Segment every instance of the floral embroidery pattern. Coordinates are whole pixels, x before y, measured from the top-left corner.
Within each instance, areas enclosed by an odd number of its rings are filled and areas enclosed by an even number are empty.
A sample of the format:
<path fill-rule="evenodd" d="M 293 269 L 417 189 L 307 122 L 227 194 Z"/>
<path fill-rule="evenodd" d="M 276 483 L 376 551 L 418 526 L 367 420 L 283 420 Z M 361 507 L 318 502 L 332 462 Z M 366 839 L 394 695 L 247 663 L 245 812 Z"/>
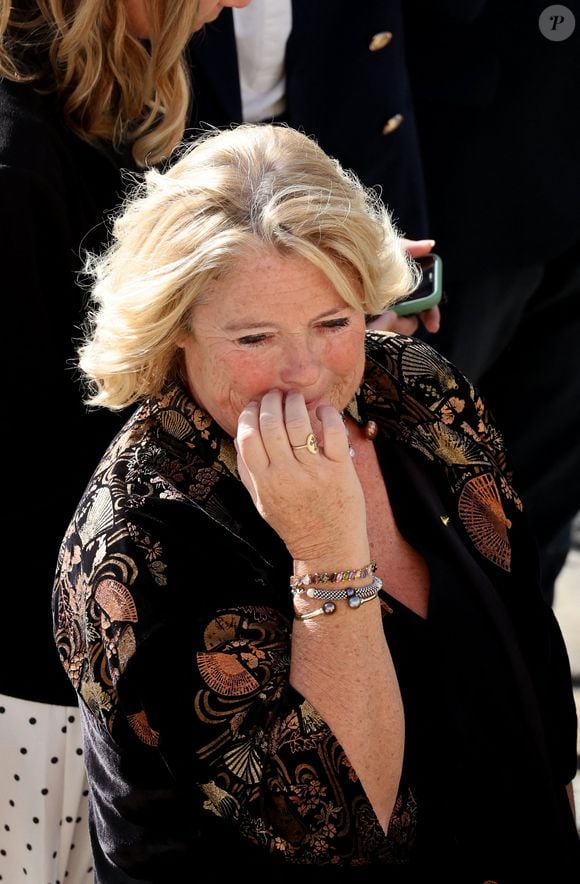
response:
<path fill-rule="evenodd" d="M 433 464 L 442 466 L 452 493 L 451 509 L 478 552 L 494 565 L 509 572 L 511 565 L 509 533 L 513 520 L 508 513 L 522 511 L 522 503 L 510 482 L 510 473 L 503 439 L 491 421 L 481 398 L 470 383 L 446 359 L 424 343 L 398 335 L 390 335 L 385 347 L 385 335 L 369 332 L 367 336 L 367 353 L 372 367 L 366 373 L 360 396 L 368 413 L 391 438 L 398 438 L 407 443 Z"/>

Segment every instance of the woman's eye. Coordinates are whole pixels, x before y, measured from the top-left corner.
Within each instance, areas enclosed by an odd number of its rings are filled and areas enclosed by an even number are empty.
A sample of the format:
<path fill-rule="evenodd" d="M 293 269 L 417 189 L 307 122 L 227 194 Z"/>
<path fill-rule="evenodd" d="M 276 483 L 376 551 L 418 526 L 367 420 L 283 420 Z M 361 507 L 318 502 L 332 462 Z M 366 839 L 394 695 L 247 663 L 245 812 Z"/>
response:
<path fill-rule="evenodd" d="M 348 327 L 350 324 L 350 319 L 347 317 L 343 317 L 335 319 L 326 321 L 319 326 L 325 329 L 340 329 Z"/>
<path fill-rule="evenodd" d="M 267 344 L 275 335 L 265 332 L 251 335 L 246 335 L 237 339 L 236 342 L 239 346 L 246 347 L 258 347 Z M 332 331 L 342 329 L 348 327 L 351 321 L 347 316 L 335 319 L 327 320 L 318 324 L 316 328 Z"/>
<path fill-rule="evenodd" d="M 237 343 L 242 346 L 252 347 L 253 346 L 258 346 L 267 342 L 269 336 L 265 334 L 257 334 L 255 335 L 248 335 L 237 339 Z"/>

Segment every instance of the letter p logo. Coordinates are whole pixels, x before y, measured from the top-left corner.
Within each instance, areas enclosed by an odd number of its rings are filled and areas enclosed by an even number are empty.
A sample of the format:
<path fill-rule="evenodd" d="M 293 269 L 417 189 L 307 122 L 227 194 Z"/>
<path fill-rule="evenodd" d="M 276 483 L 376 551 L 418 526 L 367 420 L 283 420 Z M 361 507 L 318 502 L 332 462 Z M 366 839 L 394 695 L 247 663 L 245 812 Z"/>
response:
<path fill-rule="evenodd" d="M 544 37 L 553 42 L 560 42 L 566 40 L 575 31 L 575 17 L 571 10 L 566 6 L 557 4 L 549 6 L 543 10 L 538 20 L 538 25 L 541 32 Z"/>

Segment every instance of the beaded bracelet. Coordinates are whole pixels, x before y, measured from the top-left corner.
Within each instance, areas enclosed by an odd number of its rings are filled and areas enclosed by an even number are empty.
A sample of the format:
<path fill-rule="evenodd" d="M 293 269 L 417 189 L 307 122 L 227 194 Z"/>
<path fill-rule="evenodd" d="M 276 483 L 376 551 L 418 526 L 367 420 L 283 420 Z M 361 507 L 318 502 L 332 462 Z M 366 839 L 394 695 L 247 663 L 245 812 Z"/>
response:
<path fill-rule="evenodd" d="M 301 588 L 308 586 L 313 583 L 337 583 L 357 579 L 364 578 L 375 573 L 377 569 L 377 562 L 371 562 L 362 568 L 354 570 L 348 570 L 336 572 L 325 572 L 302 575 L 303 576 L 292 575 L 290 579 L 290 588 L 300 591 L 305 591 Z"/>
<path fill-rule="evenodd" d="M 348 600 L 350 607 L 356 607 L 356 601 L 354 604 L 349 600 L 357 598 L 368 598 L 376 594 L 383 586 L 382 580 L 378 577 L 374 577 L 370 584 L 360 587 L 348 587 L 344 589 L 338 589 L 334 590 L 311 587 L 306 591 L 306 595 L 310 598 L 319 599 L 326 601 Z"/>
<path fill-rule="evenodd" d="M 303 614 L 295 614 L 294 616 L 296 620 L 304 621 L 322 615 L 330 615 L 336 612 L 336 604 L 332 601 L 327 601 L 319 608 Z M 349 600 L 349 607 L 357 608 L 377 598 L 377 593 L 374 593 L 371 597 L 365 598 L 356 597 L 357 604 L 350 604 L 354 599 Z"/>

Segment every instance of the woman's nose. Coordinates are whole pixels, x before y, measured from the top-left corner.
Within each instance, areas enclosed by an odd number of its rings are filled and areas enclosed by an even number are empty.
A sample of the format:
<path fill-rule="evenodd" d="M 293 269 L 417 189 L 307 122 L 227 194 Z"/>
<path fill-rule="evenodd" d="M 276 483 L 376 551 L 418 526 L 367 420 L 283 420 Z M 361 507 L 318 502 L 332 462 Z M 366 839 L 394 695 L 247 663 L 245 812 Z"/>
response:
<path fill-rule="evenodd" d="M 307 342 L 296 341 L 289 344 L 285 351 L 280 368 L 280 378 L 284 385 L 300 388 L 316 385 L 320 374 L 320 360 L 315 348 L 310 347 Z"/>

